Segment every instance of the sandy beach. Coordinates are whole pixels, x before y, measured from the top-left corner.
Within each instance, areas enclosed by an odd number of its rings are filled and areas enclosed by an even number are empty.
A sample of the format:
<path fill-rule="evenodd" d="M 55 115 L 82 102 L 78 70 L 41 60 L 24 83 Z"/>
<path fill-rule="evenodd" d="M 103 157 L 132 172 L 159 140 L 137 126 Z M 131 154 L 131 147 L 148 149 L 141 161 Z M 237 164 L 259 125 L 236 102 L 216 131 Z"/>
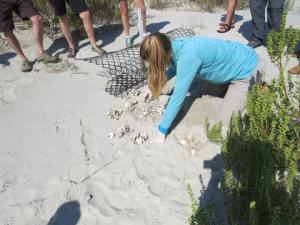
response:
<path fill-rule="evenodd" d="M 168 99 L 166 95 L 161 96 L 158 101 L 148 103 L 143 101 L 144 88 L 123 98 L 111 96 L 105 90 L 107 79 L 103 75 L 104 69 L 97 65 L 79 60 L 67 58 L 64 49 L 66 44 L 62 36 L 53 42 L 45 36 L 45 47 L 51 54 L 60 54 L 61 63 L 50 65 L 36 63 L 31 73 L 21 73 L 19 57 L 0 39 L 0 210 L 0 224 L 7 225 L 136 225 L 179 225 L 188 224 L 188 218 L 192 211 L 186 187 L 188 183 L 192 185 L 195 196 L 203 202 L 213 202 L 219 207 L 221 214 L 225 214 L 220 187 L 220 182 L 223 174 L 220 153 L 220 146 L 210 143 L 205 135 L 204 122 L 206 117 L 212 119 L 222 99 L 205 95 L 184 106 L 179 119 L 179 123 L 168 137 L 162 148 L 152 143 L 152 138 L 161 116 L 162 110 Z M 217 33 L 218 25 L 225 12 L 224 10 L 214 13 L 188 12 L 171 10 L 161 11 L 149 9 L 147 13 L 148 31 L 166 32 L 179 27 L 192 29 L 198 35 L 238 41 L 246 44 L 251 36 L 251 16 L 249 10 L 236 11 L 236 27 L 226 34 Z M 124 48 L 122 28 L 115 26 L 95 27 L 99 42 L 108 51 L 116 51 Z M 16 34 L 30 59 L 35 57 L 31 31 L 18 24 Z M 266 81 L 271 81 L 279 73 L 269 58 L 265 47 L 258 47 L 257 52 L 266 62 Z M 76 58 L 86 58 L 95 56 L 86 39 L 79 42 L 80 50 Z M 287 23 L 300 28 L 300 9 L 289 12 Z M 131 35 L 137 34 L 136 17 L 132 18 Z M 114 110 L 122 110 L 119 116 L 107 115 Z M 296 65 L 298 61 L 292 57 L 287 67 Z"/>

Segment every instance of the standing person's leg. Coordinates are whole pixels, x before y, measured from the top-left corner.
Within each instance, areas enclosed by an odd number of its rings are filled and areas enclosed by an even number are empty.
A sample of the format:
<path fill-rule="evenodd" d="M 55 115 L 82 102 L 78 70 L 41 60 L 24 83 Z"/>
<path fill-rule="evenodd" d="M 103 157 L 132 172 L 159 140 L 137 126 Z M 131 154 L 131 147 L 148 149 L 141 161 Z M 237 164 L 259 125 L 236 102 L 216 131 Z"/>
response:
<path fill-rule="evenodd" d="M 215 117 L 215 122 L 222 122 L 223 125 L 228 126 L 230 125 L 230 121 L 231 117 L 234 112 L 238 113 L 240 112 L 241 113 L 245 110 L 247 101 L 247 94 L 250 88 L 250 79 L 247 80 L 235 81 L 231 83 L 230 84 L 226 94 L 217 113 Z"/>
<path fill-rule="evenodd" d="M 28 58 L 26 56 L 22 50 L 22 49 L 18 40 L 14 34 L 13 32 L 14 26 L 12 12 L 15 5 L 4 1 L 0 1 L 0 32 L 3 32 L 7 41 L 9 45 L 17 54 L 20 58 L 21 58 L 22 62 L 29 62 Z"/>
<path fill-rule="evenodd" d="M 128 9 L 128 5 L 127 0 L 119 0 L 119 6 L 120 10 L 121 18 L 122 23 L 125 35 L 125 46 L 130 46 L 132 44 L 130 35 L 129 26 Z"/>
<path fill-rule="evenodd" d="M 220 28 L 218 30 L 219 33 L 224 33 L 228 31 L 232 28 L 234 27 L 234 15 L 237 3 L 237 0 L 228 0 L 227 3 L 227 13 L 226 18 L 224 22 L 220 24 Z"/>
<path fill-rule="evenodd" d="M 76 51 L 72 35 L 71 31 L 71 27 L 69 22 L 68 19 L 66 9 L 66 4 L 65 0 L 50 0 L 50 3 L 54 9 L 55 13 L 55 15 L 59 17 L 59 23 L 65 38 L 68 44 L 69 50 L 68 58 L 72 58 L 76 56 Z"/>
<path fill-rule="evenodd" d="M 267 19 L 268 29 L 269 31 L 274 30 L 272 29 L 279 30 L 280 28 L 282 15 L 284 7 L 284 1 L 282 0 L 269 0 L 268 6 L 267 9 Z"/>
<path fill-rule="evenodd" d="M 63 33 L 65 37 L 67 42 L 70 49 L 75 49 L 75 47 L 71 31 L 71 28 L 67 15 L 61 15 L 63 16 L 59 16 L 59 22 Z"/>
<path fill-rule="evenodd" d="M 42 19 L 38 12 L 34 6 L 31 0 L 20 0 L 16 2 L 14 9 L 14 10 L 18 16 L 24 20 L 28 20 L 29 18 L 32 22 L 33 30 L 34 41 L 35 39 L 36 50 L 37 60 L 40 61 L 44 61 L 49 63 L 53 63 L 58 61 L 58 57 L 49 55 L 44 52 L 43 41 L 43 36 Z"/>
<path fill-rule="evenodd" d="M 263 43 L 265 39 L 265 9 L 267 4 L 267 0 L 250 0 L 250 9 L 252 17 L 252 27 L 253 39 L 249 41 L 249 43 L 248 45 L 254 48 L 258 47 L 263 44 Z"/>
<path fill-rule="evenodd" d="M 22 49 L 18 40 L 14 34 L 13 31 L 7 31 L 9 32 L 4 32 L 4 34 L 9 45 L 17 54 L 20 58 L 21 58 L 22 62 L 28 60 L 26 61 L 30 61 L 28 59 L 22 50 Z"/>
<path fill-rule="evenodd" d="M 119 2 L 119 6 L 120 10 L 121 18 L 122 23 L 125 35 L 128 36 L 129 36 L 129 26 L 128 11 L 128 7 L 127 0 L 120 0 Z"/>
<path fill-rule="evenodd" d="M 135 0 L 136 7 L 140 9 L 141 11 L 143 22 L 143 33 L 145 34 L 147 33 L 146 24 L 146 9 L 144 0 Z"/>
<path fill-rule="evenodd" d="M 91 13 L 85 1 L 86 0 L 69 0 L 69 3 L 71 8 L 74 13 L 79 14 L 79 15 L 83 22 L 85 30 L 87 34 L 89 40 L 92 46 L 92 50 L 97 52 L 97 53 L 101 55 L 106 53 L 106 51 L 101 48 L 97 45 L 94 31 Z"/>
<path fill-rule="evenodd" d="M 31 16 L 30 19 L 32 22 L 33 34 L 36 45 L 36 53 L 37 57 L 41 57 L 44 53 L 43 40 L 43 34 L 42 23 L 42 19 L 40 15 L 33 15 L 35 16 Z"/>

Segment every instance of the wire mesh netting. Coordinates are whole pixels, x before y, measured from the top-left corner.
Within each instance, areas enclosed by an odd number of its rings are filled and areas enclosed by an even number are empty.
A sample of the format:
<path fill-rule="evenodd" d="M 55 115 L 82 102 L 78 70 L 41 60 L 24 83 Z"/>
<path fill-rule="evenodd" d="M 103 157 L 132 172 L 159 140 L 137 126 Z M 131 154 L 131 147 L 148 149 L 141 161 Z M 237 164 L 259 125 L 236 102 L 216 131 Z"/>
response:
<path fill-rule="evenodd" d="M 86 59 L 84 60 L 99 65 L 104 68 L 108 72 L 102 75 L 105 76 L 109 79 L 106 85 L 105 91 L 112 95 L 120 97 L 125 97 L 131 90 L 140 88 L 146 84 L 146 69 L 143 62 L 140 58 L 139 53 L 139 45 L 133 45 L 133 46 L 117 51 L 106 54 L 102 56 L 98 56 Z M 186 37 L 191 37 L 196 36 L 192 30 L 183 28 L 179 28 L 170 31 L 166 33 L 172 39 Z"/>

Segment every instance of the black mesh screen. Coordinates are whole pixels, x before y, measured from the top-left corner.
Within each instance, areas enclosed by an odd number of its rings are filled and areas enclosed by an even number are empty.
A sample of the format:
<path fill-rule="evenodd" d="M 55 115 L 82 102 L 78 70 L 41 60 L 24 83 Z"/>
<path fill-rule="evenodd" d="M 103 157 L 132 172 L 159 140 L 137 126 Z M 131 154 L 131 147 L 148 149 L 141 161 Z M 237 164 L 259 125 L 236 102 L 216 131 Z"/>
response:
<path fill-rule="evenodd" d="M 146 70 L 142 61 L 139 56 L 139 45 L 133 45 L 133 46 L 120 50 L 106 54 L 102 56 L 98 56 L 86 59 L 84 60 L 101 66 L 107 70 L 107 74 L 102 74 L 109 79 L 106 86 L 106 92 L 112 95 L 117 96 L 123 97 L 127 95 L 131 90 L 136 89 L 146 84 Z M 195 36 L 194 32 L 191 30 L 183 28 L 177 28 L 166 33 L 171 37 L 171 39 L 183 37 L 190 37 Z"/>

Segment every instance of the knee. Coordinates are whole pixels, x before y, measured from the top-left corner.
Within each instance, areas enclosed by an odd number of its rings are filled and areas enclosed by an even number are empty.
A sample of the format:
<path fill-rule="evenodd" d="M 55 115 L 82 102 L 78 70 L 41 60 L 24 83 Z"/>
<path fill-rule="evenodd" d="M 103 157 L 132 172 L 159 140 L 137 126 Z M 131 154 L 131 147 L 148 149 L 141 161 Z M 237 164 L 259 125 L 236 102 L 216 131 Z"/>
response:
<path fill-rule="evenodd" d="M 146 9 L 145 5 L 143 1 L 136 1 L 136 7 L 140 9 L 142 14 L 145 14 L 146 13 Z"/>
<path fill-rule="evenodd" d="M 35 25 L 41 25 L 42 21 L 42 17 L 40 15 L 36 15 L 34 16 L 33 16 L 30 18 L 34 26 Z"/>
<path fill-rule="evenodd" d="M 68 22 L 68 18 L 67 15 L 62 15 L 64 16 L 59 16 L 59 20 L 61 23 L 65 23 Z"/>
<path fill-rule="evenodd" d="M 146 8 L 144 6 L 140 8 L 141 12 L 141 13 L 143 16 L 146 15 Z"/>
<path fill-rule="evenodd" d="M 86 11 L 81 13 L 80 14 L 80 18 L 84 21 L 86 21 L 90 19 L 91 17 L 91 15 L 90 11 Z"/>

